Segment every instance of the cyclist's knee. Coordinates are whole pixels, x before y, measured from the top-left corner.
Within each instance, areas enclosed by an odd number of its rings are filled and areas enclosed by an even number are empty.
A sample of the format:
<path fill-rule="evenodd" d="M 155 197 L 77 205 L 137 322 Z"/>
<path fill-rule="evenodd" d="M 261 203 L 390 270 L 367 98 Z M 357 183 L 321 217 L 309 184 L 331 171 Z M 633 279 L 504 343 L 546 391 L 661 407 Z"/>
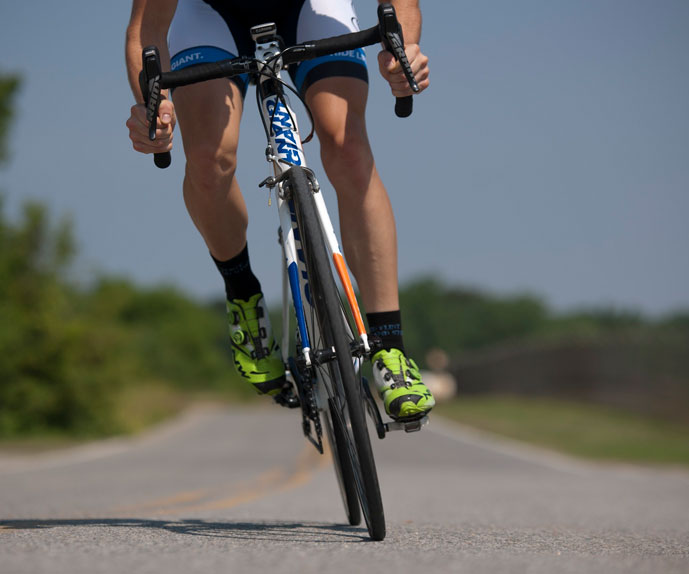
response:
<path fill-rule="evenodd" d="M 205 194 L 226 193 L 233 180 L 236 169 L 236 149 L 223 150 L 211 145 L 204 144 L 190 149 L 185 149 L 186 159 L 186 176 L 192 185 L 195 192 Z"/>
<path fill-rule="evenodd" d="M 361 130 L 348 131 L 342 130 L 346 133 L 320 135 L 322 161 L 329 178 L 336 188 L 346 187 L 351 191 L 365 191 L 372 176 L 374 162 L 373 157 L 365 131 Z"/>

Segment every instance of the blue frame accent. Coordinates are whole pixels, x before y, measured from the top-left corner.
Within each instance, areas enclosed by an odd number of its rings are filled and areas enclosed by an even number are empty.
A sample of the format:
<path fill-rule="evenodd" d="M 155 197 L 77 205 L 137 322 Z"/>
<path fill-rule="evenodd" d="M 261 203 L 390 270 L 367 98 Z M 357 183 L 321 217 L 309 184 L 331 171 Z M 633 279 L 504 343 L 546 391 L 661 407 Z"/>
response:
<path fill-rule="evenodd" d="M 299 272 L 297 262 L 292 262 L 288 267 L 288 275 L 298 327 L 300 335 L 302 346 L 311 348 L 305 318 L 304 309 L 299 282 Z"/>

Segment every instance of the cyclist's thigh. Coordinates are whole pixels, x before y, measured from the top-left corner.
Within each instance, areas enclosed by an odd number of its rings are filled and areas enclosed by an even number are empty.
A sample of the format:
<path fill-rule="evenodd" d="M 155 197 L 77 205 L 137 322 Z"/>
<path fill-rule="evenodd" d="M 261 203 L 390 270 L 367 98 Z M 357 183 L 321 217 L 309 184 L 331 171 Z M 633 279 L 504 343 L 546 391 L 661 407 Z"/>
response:
<path fill-rule="evenodd" d="M 194 162 L 195 158 L 211 156 L 220 149 L 223 155 L 235 153 L 239 131 L 243 95 L 246 89 L 246 77 L 233 80 L 220 79 L 174 89 L 173 99 L 188 161 Z M 168 40 L 171 58 L 171 69 L 177 70 L 201 63 L 236 57 L 239 53 L 234 37 L 222 16 L 203 0 L 179 0 L 176 12 L 171 25 Z"/>
<path fill-rule="evenodd" d="M 345 145 L 347 139 L 356 141 L 358 146 L 366 139 L 365 118 L 365 112 L 368 93 L 368 84 L 358 79 L 345 76 L 332 76 L 323 78 L 310 85 L 305 94 L 307 103 L 312 112 L 317 133 L 322 143 L 331 141 L 335 144 Z"/>
<path fill-rule="evenodd" d="M 239 128 L 243 103 L 241 93 L 235 82 L 219 79 L 176 89 L 173 98 L 185 152 L 188 162 L 211 160 L 220 152 L 220 157 L 234 164 L 239 134 Z"/>
<path fill-rule="evenodd" d="M 299 15 L 296 37 L 297 42 L 301 42 L 350 33 L 359 30 L 357 19 L 350 0 L 305 0 Z M 333 77 L 346 77 L 368 82 L 368 76 L 365 53 L 363 49 L 355 49 L 321 57 L 301 63 L 295 70 L 291 70 L 292 77 L 296 87 L 303 95 L 307 92 L 310 86 L 321 79 Z"/>
<path fill-rule="evenodd" d="M 293 78 L 295 85 L 305 97 L 313 113 L 317 132 L 322 142 L 335 138 L 340 140 L 346 135 L 353 135 L 358 138 L 364 132 L 364 116 L 368 90 L 368 76 L 365 53 L 361 48 L 318 58 L 301 63 L 293 73 Z M 345 34 L 359 30 L 358 22 L 350 0 L 306 0 L 300 12 L 296 35 L 298 42 Z"/>

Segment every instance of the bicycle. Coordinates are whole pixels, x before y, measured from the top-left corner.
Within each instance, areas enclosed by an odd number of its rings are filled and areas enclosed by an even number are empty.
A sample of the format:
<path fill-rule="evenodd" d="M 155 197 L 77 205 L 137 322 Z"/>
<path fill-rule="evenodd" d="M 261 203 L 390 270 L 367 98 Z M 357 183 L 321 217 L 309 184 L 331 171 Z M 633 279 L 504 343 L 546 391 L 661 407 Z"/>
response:
<path fill-rule="evenodd" d="M 427 417 L 405 422 L 383 422 L 380 411 L 361 369 L 361 364 L 373 354 L 376 341 L 369 340 L 344 259 L 315 174 L 307 166 L 296 119 L 285 93 L 284 87 L 301 96 L 281 79 L 281 71 L 290 64 L 328 54 L 351 50 L 382 42 L 400 63 L 413 91 L 419 91 L 405 55 L 401 28 L 391 4 L 379 4 L 378 25 L 362 31 L 283 48 L 274 23 L 251 27 L 251 35 L 256 45 L 255 58 L 242 57 L 197 65 L 177 71 L 162 73 L 158 50 L 153 46 L 144 48 L 140 82 L 150 124 L 149 139 L 154 140 L 161 90 L 213 79 L 248 74 L 256 86 L 256 98 L 267 140 L 266 159 L 273 167 L 273 174 L 258 185 L 275 192 L 280 224 L 278 232 L 284 263 L 282 301 L 283 318 L 282 351 L 289 383 L 275 401 L 290 408 L 302 408 L 302 432 L 320 453 L 324 454 L 323 429 L 330 448 L 347 518 L 351 525 L 359 525 L 363 514 L 370 537 L 375 541 L 385 538 L 385 519 L 377 473 L 366 421 L 366 413 L 372 419 L 379 439 L 391 430 L 419 431 L 428 421 Z M 412 96 L 397 99 L 395 110 L 398 116 L 405 117 L 412 113 Z M 162 168 L 170 166 L 171 156 L 166 152 L 154 155 L 155 164 Z M 296 335 L 292 344 L 289 325 L 292 313 L 296 324 Z M 333 267 L 345 293 L 342 298 L 336 285 Z"/>

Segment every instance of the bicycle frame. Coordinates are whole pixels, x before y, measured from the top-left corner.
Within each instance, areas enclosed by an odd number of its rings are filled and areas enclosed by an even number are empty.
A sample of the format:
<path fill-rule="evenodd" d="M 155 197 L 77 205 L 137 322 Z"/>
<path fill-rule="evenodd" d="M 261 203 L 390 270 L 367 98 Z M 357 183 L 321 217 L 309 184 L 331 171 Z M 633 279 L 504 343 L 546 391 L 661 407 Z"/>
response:
<path fill-rule="evenodd" d="M 276 191 L 284 265 L 283 282 L 283 326 L 282 349 L 289 382 L 275 398 L 276 403 L 292 408 L 301 407 L 303 435 L 324 454 L 323 429 L 333 450 L 334 464 L 346 513 L 351 525 L 359 524 L 363 513 L 369 533 L 375 541 L 385 538 L 385 521 L 377 473 L 366 422 L 366 413 L 373 419 L 379 439 L 390 430 L 417 431 L 429 419 L 384 423 L 367 382 L 359 370 L 360 363 L 372 355 L 369 340 L 339 244 L 318 183 L 312 171 L 308 169 L 295 116 L 284 93 L 281 72 L 286 65 L 381 42 L 398 60 L 413 92 L 420 91 L 405 53 L 401 27 L 391 4 L 381 2 L 378 6 L 378 25 L 365 30 L 295 45 L 281 52 L 274 22 L 253 27 L 250 32 L 256 45 L 255 58 L 241 57 L 193 65 L 186 69 L 162 73 L 159 53 L 155 45 L 144 48 L 140 85 L 146 106 L 150 140 L 155 139 L 160 90 L 188 85 L 216 78 L 230 78 L 247 73 L 256 84 L 259 111 L 267 136 L 266 157 L 274 172 L 260 184 Z M 295 313 L 297 325 L 296 356 L 290 354 L 290 301 Z M 412 96 L 396 99 L 395 113 L 404 118 L 412 112 Z M 155 164 L 162 168 L 170 165 L 170 152 L 161 152 L 154 155 Z M 344 290 L 346 304 L 338 290 L 332 266 Z M 312 298 L 310 281 L 315 294 Z"/>
<path fill-rule="evenodd" d="M 312 343 L 308 333 L 317 333 L 318 326 L 311 321 L 312 314 L 307 311 L 312 305 L 307 268 L 301 244 L 294 205 L 285 194 L 283 176 L 293 166 L 306 167 L 313 190 L 319 220 L 332 260 L 345 293 L 348 304 L 357 328 L 359 339 L 365 352 L 370 352 L 369 341 L 354 291 L 335 232 L 316 178 L 307 167 L 296 118 L 285 95 L 281 93 L 279 81 L 283 61 L 277 59 L 273 78 L 259 74 L 256 87 L 259 95 L 260 107 L 259 111 L 268 130 L 269 139 L 266 157 L 273 167 L 277 191 L 277 203 L 280 225 L 280 234 L 285 266 L 283 281 L 283 322 L 282 345 L 283 358 L 287 364 L 289 348 L 289 301 L 290 295 L 296 318 L 302 356 L 307 366 L 312 364 Z M 256 43 L 256 59 L 264 65 L 277 54 L 280 48 L 275 37 L 275 24 L 267 24 L 252 28 L 252 35 Z"/>

